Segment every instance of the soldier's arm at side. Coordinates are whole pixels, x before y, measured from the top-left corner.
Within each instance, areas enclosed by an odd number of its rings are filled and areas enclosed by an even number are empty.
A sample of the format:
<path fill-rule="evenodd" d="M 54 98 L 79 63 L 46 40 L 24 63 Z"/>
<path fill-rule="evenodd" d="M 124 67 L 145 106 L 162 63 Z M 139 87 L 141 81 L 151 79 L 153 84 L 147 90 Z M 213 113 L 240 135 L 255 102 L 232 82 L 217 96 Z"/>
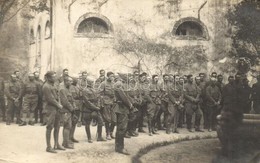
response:
<path fill-rule="evenodd" d="M 124 104 L 125 105 L 129 107 L 130 108 L 132 108 L 132 104 L 128 98 L 128 97 L 122 89 L 118 88 L 119 89 L 115 89 L 115 91 L 119 97 L 120 101 L 121 99 Z"/>
<path fill-rule="evenodd" d="M 59 92 L 60 98 L 61 103 L 63 107 L 71 112 L 74 110 L 73 106 L 72 106 L 67 97 L 65 89 L 61 89 Z"/>
<path fill-rule="evenodd" d="M 209 85 L 206 89 L 206 95 L 207 99 L 214 103 L 216 103 L 216 102 L 213 98 L 210 93 L 210 89 Z"/>

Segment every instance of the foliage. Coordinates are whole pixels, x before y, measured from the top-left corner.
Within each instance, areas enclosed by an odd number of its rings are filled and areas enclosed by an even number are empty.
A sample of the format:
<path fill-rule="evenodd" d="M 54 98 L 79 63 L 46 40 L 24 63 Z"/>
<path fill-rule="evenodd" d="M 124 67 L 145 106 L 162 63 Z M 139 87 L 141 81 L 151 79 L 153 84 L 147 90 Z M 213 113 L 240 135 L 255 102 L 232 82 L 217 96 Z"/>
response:
<path fill-rule="evenodd" d="M 252 1 L 244 0 L 237 5 L 230 9 L 227 15 L 227 18 L 229 22 L 233 27 L 232 32 L 233 32 L 231 37 L 233 42 L 232 45 L 233 49 L 230 55 L 233 57 L 237 58 L 242 57 L 246 57 L 250 59 L 251 60 L 251 64 L 254 65 L 259 64 L 258 62 L 260 55 L 260 5 L 260 1 Z"/>

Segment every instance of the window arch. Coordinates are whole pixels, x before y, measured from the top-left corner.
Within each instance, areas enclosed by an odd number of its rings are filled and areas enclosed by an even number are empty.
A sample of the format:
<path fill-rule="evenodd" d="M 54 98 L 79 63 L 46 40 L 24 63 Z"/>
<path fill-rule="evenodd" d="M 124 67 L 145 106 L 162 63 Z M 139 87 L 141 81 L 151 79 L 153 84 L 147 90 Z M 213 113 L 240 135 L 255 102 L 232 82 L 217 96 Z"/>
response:
<path fill-rule="evenodd" d="M 51 34 L 50 25 L 50 21 L 47 21 L 45 27 L 45 38 L 49 38 Z"/>
<path fill-rule="evenodd" d="M 75 36 L 90 37 L 110 37 L 113 32 L 113 28 L 111 23 L 109 20 L 109 19 L 102 15 L 93 13 L 88 13 L 80 17 L 75 26 L 74 32 Z"/>
<path fill-rule="evenodd" d="M 177 23 L 176 23 L 172 31 L 172 35 L 178 39 L 189 40 L 206 40 L 210 37 L 208 37 L 208 32 L 206 26 L 199 20 L 195 18 L 190 17 L 179 20 Z"/>

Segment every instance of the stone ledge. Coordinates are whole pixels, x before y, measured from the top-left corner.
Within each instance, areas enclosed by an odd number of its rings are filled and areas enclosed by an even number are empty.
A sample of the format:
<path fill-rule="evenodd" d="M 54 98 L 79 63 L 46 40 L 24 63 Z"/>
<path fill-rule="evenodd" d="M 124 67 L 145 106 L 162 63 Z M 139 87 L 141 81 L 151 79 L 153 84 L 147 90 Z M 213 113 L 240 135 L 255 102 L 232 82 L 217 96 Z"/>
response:
<path fill-rule="evenodd" d="M 150 151 L 155 149 L 161 147 L 177 143 L 185 141 L 197 140 L 204 139 L 212 139 L 217 138 L 217 135 L 215 134 L 207 133 L 209 134 L 197 135 L 181 135 L 177 137 L 170 140 L 166 140 L 159 142 L 154 142 L 151 144 L 147 145 L 144 147 L 138 150 L 138 152 L 131 158 L 132 163 L 141 163 L 141 157 L 146 154 Z"/>

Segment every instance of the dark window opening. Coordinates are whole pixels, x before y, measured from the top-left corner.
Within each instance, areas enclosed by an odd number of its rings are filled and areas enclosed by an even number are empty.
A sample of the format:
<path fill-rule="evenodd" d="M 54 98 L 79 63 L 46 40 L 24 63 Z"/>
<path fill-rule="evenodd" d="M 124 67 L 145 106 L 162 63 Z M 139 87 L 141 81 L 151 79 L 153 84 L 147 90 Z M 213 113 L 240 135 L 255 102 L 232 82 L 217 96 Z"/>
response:
<path fill-rule="evenodd" d="M 195 22 L 189 21 L 183 23 L 177 28 L 176 33 L 176 35 L 183 36 L 192 36 L 203 37 L 203 27 L 199 24 Z"/>
<path fill-rule="evenodd" d="M 106 22 L 99 18 L 91 17 L 92 18 L 88 18 L 82 21 L 79 25 L 78 30 L 77 28 L 77 33 L 102 33 L 107 34 L 109 33 L 109 29 L 108 26 Z"/>

